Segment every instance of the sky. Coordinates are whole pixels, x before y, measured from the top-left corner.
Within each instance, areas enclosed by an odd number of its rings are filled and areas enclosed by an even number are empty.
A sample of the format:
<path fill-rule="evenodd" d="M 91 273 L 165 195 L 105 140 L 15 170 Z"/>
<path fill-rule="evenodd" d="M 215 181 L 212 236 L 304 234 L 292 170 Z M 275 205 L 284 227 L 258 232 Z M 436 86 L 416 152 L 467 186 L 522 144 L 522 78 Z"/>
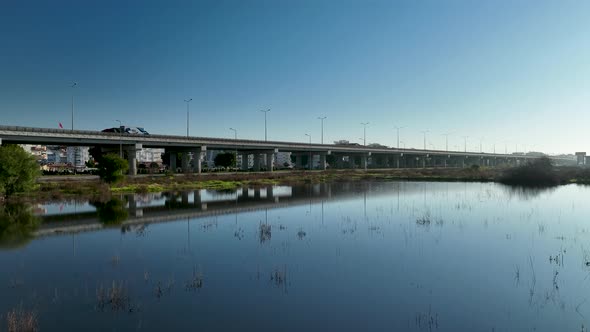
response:
<path fill-rule="evenodd" d="M 364 143 L 363 123 L 367 123 L 366 142 L 397 146 L 396 127 L 405 127 L 400 130 L 400 147 L 423 148 L 425 131 L 427 148 L 445 149 L 447 132 L 449 150 L 479 151 L 492 152 L 536 151 L 554 154 L 590 150 L 590 129 L 590 1 L 461 0 L 355 1 L 344 0 L 200 1 L 22 1 L 0 0 L 0 124 L 54 128 L 71 126 L 71 100 L 74 96 L 75 129 L 98 130 L 118 126 L 117 120 L 128 126 L 143 127 L 152 134 L 186 135 L 186 99 L 190 99 L 190 136 L 234 138 L 233 127 L 241 139 L 264 139 L 264 114 L 259 110 L 270 109 L 267 115 L 268 140 L 309 142 L 321 142 L 321 117 L 325 116 L 323 143 L 339 140 Z"/>

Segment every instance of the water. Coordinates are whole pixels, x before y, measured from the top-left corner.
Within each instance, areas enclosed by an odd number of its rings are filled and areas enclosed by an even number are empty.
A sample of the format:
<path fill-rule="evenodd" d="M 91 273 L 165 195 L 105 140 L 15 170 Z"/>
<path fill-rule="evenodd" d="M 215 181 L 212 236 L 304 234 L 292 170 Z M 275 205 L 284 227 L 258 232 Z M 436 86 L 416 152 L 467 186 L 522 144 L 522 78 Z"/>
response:
<path fill-rule="evenodd" d="M 2 330 L 6 328 L 6 313 L 16 308 L 36 313 L 40 331 L 76 330 L 95 331 L 148 330 L 369 331 L 585 331 L 590 324 L 590 239 L 588 195 L 590 188 L 570 185 L 550 190 L 516 190 L 496 184 L 405 182 L 358 182 L 217 192 L 203 191 L 118 197 L 110 203 L 64 202 L 35 206 L 33 210 L 41 222 L 32 232 L 19 230 L 15 235 L 0 226 L 0 275 Z"/>

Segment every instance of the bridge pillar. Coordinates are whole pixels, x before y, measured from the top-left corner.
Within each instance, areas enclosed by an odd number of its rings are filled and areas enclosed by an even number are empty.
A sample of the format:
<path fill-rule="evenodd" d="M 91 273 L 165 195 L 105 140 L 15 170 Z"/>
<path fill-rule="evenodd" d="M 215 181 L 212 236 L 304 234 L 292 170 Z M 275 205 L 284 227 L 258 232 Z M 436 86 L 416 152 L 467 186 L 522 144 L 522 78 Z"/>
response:
<path fill-rule="evenodd" d="M 363 154 L 360 157 L 360 167 L 364 169 L 365 170 L 367 170 L 367 157 L 368 159 L 367 155 Z"/>
<path fill-rule="evenodd" d="M 419 157 L 421 158 L 421 162 L 422 168 L 426 168 L 426 156 L 421 156 L 423 157 Z"/>
<path fill-rule="evenodd" d="M 183 191 L 181 195 L 181 201 L 183 206 L 188 206 L 189 202 L 189 193 L 187 191 Z"/>
<path fill-rule="evenodd" d="M 254 153 L 254 162 L 253 167 L 254 171 L 259 172 L 261 167 L 260 166 L 260 154 L 258 153 Z"/>
<path fill-rule="evenodd" d="M 266 154 L 266 168 L 268 172 L 272 172 L 273 171 L 274 157 L 275 156 L 274 152 L 272 152 Z"/>
<path fill-rule="evenodd" d="M 2 138 L 0 138 L 0 147 L 2 144 Z"/>
<path fill-rule="evenodd" d="M 326 154 L 322 154 L 324 153 L 320 154 L 320 169 L 322 170 L 326 170 L 327 168 Z"/>
<path fill-rule="evenodd" d="M 335 159 L 335 167 L 339 169 L 342 169 L 343 167 L 343 156 L 341 155 L 337 155 Z"/>
<path fill-rule="evenodd" d="M 191 170 L 189 169 L 190 157 L 189 152 L 184 152 L 182 155 L 181 161 L 182 163 L 182 169 L 184 173 L 187 173 Z"/>
<path fill-rule="evenodd" d="M 200 149 L 193 151 L 192 156 L 193 154 L 193 172 L 198 173 L 196 174 L 201 174 L 202 170 L 202 165 L 203 155 L 206 151 L 206 146 L 201 146 Z M 188 169 L 188 164 L 187 167 Z"/>
<path fill-rule="evenodd" d="M 249 169 L 249 154 L 245 153 L 242 153 L 241 156 L 241 170 L 246 171 L 250 170 Z"/>
<path fill-rule="evenodd" d="M 128 174 L 133 176 L 137 175 L 137 151 L 142 149 L 142 144 L 136 144 L 126 148 L 127 152 L 129 169 Z"/>
<path fill-rule="evenodd" d="M 177 169 L 176 165 L 177 157 L 177 153 L 171 151 L 169 155 L 170 161 L 169 159 L 170 170 L 172 173 L 176 173 L 176 169 Z"/>

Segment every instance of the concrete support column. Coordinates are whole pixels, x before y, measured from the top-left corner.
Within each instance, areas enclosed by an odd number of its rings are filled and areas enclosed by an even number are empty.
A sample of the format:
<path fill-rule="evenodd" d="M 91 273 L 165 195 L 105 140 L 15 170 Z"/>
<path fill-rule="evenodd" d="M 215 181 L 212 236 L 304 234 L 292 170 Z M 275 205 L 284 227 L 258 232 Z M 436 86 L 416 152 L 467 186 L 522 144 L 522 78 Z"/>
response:
<path fill-rule="evenodd" d="M 267 153 L 266 156 L 266 168 L 268 172 L 272 172 L 273 171 L 274 157 L 274 153 Z"/>
<path fill-rule="evenodd" d="M 190 157 L 189 152 L 184 152 L 181 157 L 182 169 L 183 172 L 185 173 L 189 173 L 190 170 L 189 165 L 190 161 Z"/>
<path fill-rule="evenodd" d="M 182 205 L 187 206 L 188 206 L 189 202 L 189 193 L 185 191 L 183 191 L 181 195 L 181 199 Z"/>
<path fill-rule="evenodd" d="M 177 156 L 176 152 L 170 152 L 169 157 L 170 158 L 169 162 L 170 170 L 172 173 L 176 173 L 176 164 Z"/>
<path fill-rule="evenodd" d="M 132 146 L 127 148 L 128 162 L 129 167 L 128 169 L 129 175 L 133 175 L 133 176 L 137 175 L 137 151 L 142 149 L 142 144 L 136 144 Z"/>
<path fill-rule="evenodd" d="M 242 169 L 244 171 L 248 171 L 249 169 L 249 154 L 245 153 L 244 153 L 240 155 L 242 156 L 241 170 Z"/>
<path fill-rule="evenodd" d="M 419 157 L 421 158 L 421 166 L 422 168 L 426 168 L 426 156 Z"/>
<path fill-rule="evenodd" d="M 254 155 L 254 166 L 253 164 L 254 171 L 259 172 L 260 170 L 260 154 L 256 153 Z"/>
<path fill-rule="evenodd" d="M 201 151 L 197 151 L 193 152 L 193 172 L 200 174 L 202 171 L 202 159 L 203 155 Z M 184 159 L 183 162 L 184 164 Z"/>
<path fill-rule="evenodd" d="M 363 154 L 363 155 L 360 156 L 360 167 L 365 170 L 367 169 L 367 156 Z"/>
<path fill-rule="evenodd" d="M 321 170 L 325 170 L 327 169 L 326 154 L 320 154 L 320 168 Z"/>
<path fill-rule="evenodd" d="M 2 138 L 0 138 L 0 147 L 2 144 Z"/>

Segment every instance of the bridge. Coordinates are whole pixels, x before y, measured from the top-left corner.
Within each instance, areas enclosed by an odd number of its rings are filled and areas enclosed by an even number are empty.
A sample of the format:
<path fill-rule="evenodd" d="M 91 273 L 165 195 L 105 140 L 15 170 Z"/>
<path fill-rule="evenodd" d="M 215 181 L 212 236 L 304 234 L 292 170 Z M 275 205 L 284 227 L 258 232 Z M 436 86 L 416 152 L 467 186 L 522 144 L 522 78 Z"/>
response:
<path fill-rule="evenodd" d="M 125 150 L 129 164 L 129 175 L 137 175 L 137 152 L 144 148 L 163 148 L 169 153 L 171 170 L 176 171 L 177 154 L 181 153 L 181 169 L 185 172 L 200 173 L 203 154 L 208 150 L 234 151 L 245 160 L 252 154 L 254 162 L 254 170 L 259 171 L 263 168 L 267 171 L 273 171 L 275 154 L 279 152 L 289 152 L 295 156 L 296 166 L 300 168 L 311 167 L 314 156 L 319 156 L 319 169 L 327 169 L 329 157 L 334 162 L 329 166 L 335 168 L 358 167 L 366 169 L 370 163 L 371 167 L 385 168 L 422 167 L 466 167 L 471 165 L 490 166 L 514 166 L 537 157 L 524 155 L 431 150 L 406 149 L 352 145 L 321 144 L 277 141 L 266 141 L 204 137 L 195 137 L 164 135 L 123 134 L 84 130 L 72 130 L 11 126 L 0 126 L 0 144 L 30 144 L 80 146 L 91 146 L 100 148 L 102 152 L 116 152 Z M 559 163 L 572 163 L 572 159 L 552 158 Z M 248 162 L 242 162 L 242 170 L 248 170 Z M 194 158 L 193 167 L 189 165 Z"/>

